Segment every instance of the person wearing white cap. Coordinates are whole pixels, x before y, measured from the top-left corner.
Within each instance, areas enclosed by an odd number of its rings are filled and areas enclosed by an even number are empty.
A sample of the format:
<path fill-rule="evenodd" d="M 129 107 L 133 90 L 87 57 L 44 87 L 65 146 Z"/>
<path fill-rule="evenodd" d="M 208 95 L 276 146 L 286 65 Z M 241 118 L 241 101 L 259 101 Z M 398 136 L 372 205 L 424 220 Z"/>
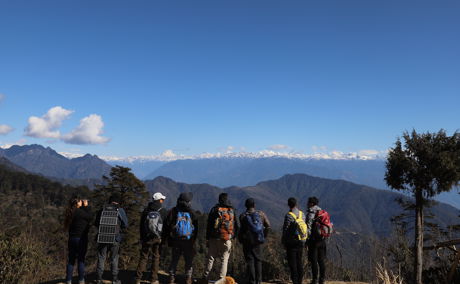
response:
<path fill-rule="evenodd" d="M 160 256 L 161 236 L 162 232 L 163 220 L 165 220 L 167 215 L 167 210 L 161 207 L 167 197 L 159 192 L 152 195 L 153 201 L 149 203 L 142 213 L 140 224 L 140 239 L 142 246 L 140 252 L 140 256 L 136 274 L 136 284 L 141 283 L 142 278 L 149 256 L 150 252 L 153 256 L 150 281 L 151 284 L 159 284 L 158 275 Z"/>

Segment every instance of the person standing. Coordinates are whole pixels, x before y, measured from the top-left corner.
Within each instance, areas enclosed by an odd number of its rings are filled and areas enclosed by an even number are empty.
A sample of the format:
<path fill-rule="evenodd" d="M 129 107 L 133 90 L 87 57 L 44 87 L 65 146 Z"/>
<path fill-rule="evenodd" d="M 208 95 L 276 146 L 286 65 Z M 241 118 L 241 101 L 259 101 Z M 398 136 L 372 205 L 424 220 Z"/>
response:
<path fill-rule="evenodd" d="M 325 265 L 326 253 L 326 240 L 321 237 L 316 230 L 312 230 L 312 229 L 317 221 L 316 218 L 318 214 L 322 209 L 318 206 L 319 202 L 318 198 L 314 197 L 309 197 L 307 205 L 308 209 L 307 214 L 307 224 L 309 232 L 309 239 L 307 240 L 308 254 L 308 259 L 310 263 L 312 271 L 312 280 L 311 284 L 324 284 L 326 271 Z"/>
<path fill-rule="evenodd" d="M 243 251 L 247 267 L 248 281 L 249 284 L 260 284 L 262 281 L 262 246 L 266 239 L 271 228 L 270 223 L 265 213 L 260 210 L 255 210 L 255 202 L 253 198 L 248 198 L 245 202 L 246 212 L 242 213 L 239 218 L 241 227 L 238 238 L 243 247 Z"/>
<path fill-rule="evenodd" d="M 66 284 L 71 284 L 74 266 L 75 262 L 78 261 L 78 268 L 79 284 L 85 284 L 85 258 L 87 250 L 88 240 L 88 234 L 90 225 L 93 215 L 86 199 L 82 199 L 76 196 L 72 198 L 69 202 L 65 212 L 64 226 L 65 230 L 68 230 L 68 259 L 66 269 Z"/>
<path fill-rule="evenodd" d="M 186 192 L 179 195 L 176 206 L 169 211 L 164 224 L 162 234 L 162 239 L 167 242 L 172 251 L 172 257 L 169 269 L 169 283 L 171 284 L 175 283 L 176 272 L 179 259 L 182 254 L 185 261 L 185 266 L 186 284 L 192 284 L 193 260 L 195 254 L 194 245 L 197 236 L 198 228 L 198 221 L 194 212 L 191 207 L 191 202 L 193 198 L 193 194 L 190 192 Z"/>
<path fill-rule="evenodd" d="M 120 207 L 121 199 L 121 194 L 117 192 L 114 192 L 109 199 L 108 204 L 104 206 L 104 208 L 99 211 L 96 220 L 96 226 L 100 226 L 101 215 L 104 210 L 109 210 L 116 211 L 118 231 L 115 237 L 114 242 L 110 243 L 99 243 L 98 245 L 97 252 L 98 256 L 96 272 L 97 276 L 97 284 L 103 284 L 103 275 L 106 257 L 110 251 L 110 258 L 112 277 L 112 284 L 118 284 L 122 283 L 118 279 L 118 265 L 120 245 L 122 241 L 122 233 L 128 226 L 128 221 L 126 213 L 124 209 Z"/>
<path fill-rule="evenodd" d="M 206 258 L 206 267 L 203 275 L 202 282 L 207 281 L 215 260 L 216 258 L 220 258 L 219 279 L 225 278 L 227 272 L 227 268 L 232 246 L 232 240 L 237 236 L 239 228 L 239 219 L 234 217 L 236 216 L 236 211 L 233 207 L 228 197 L 228 193 L 221 193 L 218 198 L 218 203 L 210 210 L 207 222 L 206 239 L 208 250 Z"/>
<path fill-rule="evenodd" d="M 305 220 L 305 216 L 302 211 L 297 208 L 297 200 L 292 197 L 288 199 L 289 212 L 285 215 L 282 234 L 282 242 L 286 250 L 288 264 L 290 269 L 292 284 L 302 284 L 304 272 L 303 269 L 303 251 L 307 234 L 307 230 Z"/>
<path fill-rule="evenodd" d="M 158 192 L 152 195 L 153 201 L 149 203 L 142 213 L 140 223 L 140 239 L 141 243 L 140 256 L 136 273 L 136 284 L 140 284 L 144 270 L 145 270 L 150 252 L 153 256 L 151 270 L 150 284 L 159 284 L 158 277 L 161 242 L 161 236 L 163 224 L 163 220 L 166 220 L 167 212 L 162 206 L 166 198 L 162 193 Z"/>

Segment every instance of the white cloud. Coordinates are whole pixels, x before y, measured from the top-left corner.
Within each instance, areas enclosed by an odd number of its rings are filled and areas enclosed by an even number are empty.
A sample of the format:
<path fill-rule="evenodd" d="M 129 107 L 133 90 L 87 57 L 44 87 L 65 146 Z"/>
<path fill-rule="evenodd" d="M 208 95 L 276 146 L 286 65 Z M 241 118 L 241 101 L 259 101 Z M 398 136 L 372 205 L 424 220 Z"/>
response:
<path fill-rule="evenodd" d="M 72 132 L 62 136 L 61 138 L 65 143 L 82 145 L 83 144 L 104 144 L 110 141 L 110 139 L 106 137 L 100 136 L 103 132 L 104 123 L 100 115 L 92 114 L 80 120 L 79 126 L 72 131 Z"/>
<path fill-rule="evenodd" d="M 7 125 L 3 124 L 1 124 L 0 127 L 0 135 L 5 135 L 13 131 L 14 129 L 11 127 Z"/>
<path fill-rule="evenodd" d="M 270 150 L 276 151 L 279 150 L 277 151 L 281 150 L 285 150 L 289 149 L 289 146 L 280 144 L 274 144 L 276 145 L 272 145 L 267 148 Z"/>
<path fill-rule="evenodd" d="M 25 135 L 32 137 L 39 138 L 50 138 L 59 139 L 61 135 L 58 129 L 62 124 L 64 120 L 69 118 L 69 117 L 74 111 L 65 109 L 59 106 L 57 106 L 50 109 L 46 114 L 41 117 L 31 116 L 28 120 L 28 125 L 25 130 Z"/>

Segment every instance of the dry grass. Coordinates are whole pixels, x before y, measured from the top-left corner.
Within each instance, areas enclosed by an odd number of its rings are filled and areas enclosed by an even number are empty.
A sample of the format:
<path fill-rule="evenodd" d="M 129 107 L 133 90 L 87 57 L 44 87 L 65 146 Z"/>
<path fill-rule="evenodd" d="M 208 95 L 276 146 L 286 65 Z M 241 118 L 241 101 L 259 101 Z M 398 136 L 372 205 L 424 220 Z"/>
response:
<path fill-rule="evenodd" d="M 378 264 L 376 270 L 378 281 L 379 283 L 386 284 L 402 284 L 404 283 L 402 278 L 400 275 L 394 274 L 394 273 L 390 271 L 390 272 L 380 264 Z"/>

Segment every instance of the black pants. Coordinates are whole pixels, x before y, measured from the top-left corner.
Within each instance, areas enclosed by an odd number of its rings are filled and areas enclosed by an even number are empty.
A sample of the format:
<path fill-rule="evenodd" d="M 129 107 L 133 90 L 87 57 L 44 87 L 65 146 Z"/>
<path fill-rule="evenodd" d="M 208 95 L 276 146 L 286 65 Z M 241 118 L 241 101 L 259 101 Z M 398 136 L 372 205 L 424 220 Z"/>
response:
<path fill-rule="evenodd" d="M 325 275 L 326 271 L 325 269 L 326 251 L 326 242 L 323 240 L 308 240 L 308 259 L 311 265 L 312 273 L 312 280 L 318 280 L 322 283 L 325 279 Z M 319 273 L 319 278 L 317 277 Z"/>
<path fill-rule="evenodd" d="M 260 245 L 243 244 L 243 251 L 247 267 L 247 269 L 249 284 L 258 284 L 262 282 L 262 246 Z"/>
<path fill-rule="evenodd" d="M 288 264 L 290 269 L 291 277 L 293 284 L 301 284 L 303 280 L 304 271 L 303 270 L 303 249 L 304 249 L 303 245 L 298 245 L 300 246 L 296 246 L 286 247 L 287 257 Z"/>

